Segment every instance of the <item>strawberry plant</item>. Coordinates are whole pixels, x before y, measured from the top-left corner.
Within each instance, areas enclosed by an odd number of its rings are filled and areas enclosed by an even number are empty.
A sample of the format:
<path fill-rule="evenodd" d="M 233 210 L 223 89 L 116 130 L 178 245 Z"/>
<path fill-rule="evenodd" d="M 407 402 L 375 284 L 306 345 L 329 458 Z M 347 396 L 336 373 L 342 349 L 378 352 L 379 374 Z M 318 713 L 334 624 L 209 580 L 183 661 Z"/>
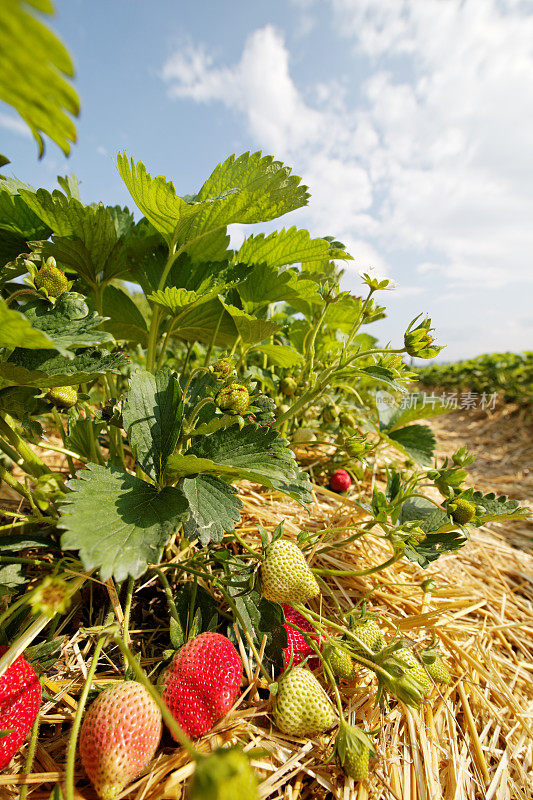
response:
<path fill-rule="evenodd" d="M 347 724 L 344 690 L 361 670 L 369 671 L 378 700 L 418 705 L 449 672 L 434 651 L 414 651 L 396 635 L 387 636 L 373 614 L 343 613 L 331 586 L 347 577 L 371 577 L 407 558 L 422 568 L 467 544 L 469 531 L 491 521 L 521 519 L 527 513 L 515 502 L 467 487 L 468 468 L 473 459 L 464 448 L 442 461 L 434 435 L 421 420 L 450 410 L 437 402 L 429 408 L 409 391 L 415 375 L 403 360 L 404 355 L 431 358 L 439 352 L 428 317 L 413 319 L 396 347 L 381 346 L 366 328 L 386 314 L 375 295 L 391 289 L 390 282 L 363 275 L 363 297 L 343 290 L 338 262 L 352 258 L 334 237 L 315 238 L 297 227 L 246 236 L 239 249 L 231 249 L 227 226 L 269 222 L 307 204 L 310 194 L 288 167 L 261 152 L 232 156 L 215 168 L 196 195 L 179 196 L 173 184 L 122 153 L 117 158 L 118 171 L 142 216 L 138 219 L 126 208 L 83 203 L 76 178 L 62 178 L 53 193 L 7 178 L 0 183 L 0 476 L 18 502 L 5 508 L 0 559 L 0 635 L 12 644 L 0 655 L 0 675 L 8 676 L 25 650 L 46 645 L 73 598 L 101 590 L 110 610 L 96 627 L 100 634 L 73 726 L 67 757 L 66 798 L 72 800 L 78 731 L 84 767 L 101 798 L 117 796 L 147 766 L 158 747 L 161 719 L 197 766 L 191 796 L 256 795 L 256 781 L 245 753 L 231 747 L 204 758 L 191 740 L 204 736 L 230 711 L 249 678 L 241 658 L 244 647 L 256 672 L 254 693 L 273 684 L 269 720 L 285 734 L 307 738 L 340 726 L 334 753 L 348 776 L 363 779 L 374 751 L 367 733 Z M 278 525 L 273 532 L 260 528 L 261 546 L 251 547 L 242 530 L 241 482 L 251 482 L 274 510 L 281 494 L 308 508 L 317 490 L 358 510 L 350 530 L 301 531 L 295 540 Z M 388 552 L 381 563 L 369 562 L 356 571 L 336 568 L 333 557 L 364 537 L 377 536 Z M 84 712 L 89 690 L 102 649 L 127 681 L 104 690 Z M 141 651 L 152 600 L 158 609 L 151 644 L 157 689 L 142 670 L 131 648 Z M 30 716 L 15 738 L 19 749 L 31 725 Z M 60 467 L 40 456 L 44 449 L 58 454 Z M 136 720 L 145 719 L 146 737 L 138 737 Z M 130 633 L 132 615 L 136 621 L 134 645 Z"/>

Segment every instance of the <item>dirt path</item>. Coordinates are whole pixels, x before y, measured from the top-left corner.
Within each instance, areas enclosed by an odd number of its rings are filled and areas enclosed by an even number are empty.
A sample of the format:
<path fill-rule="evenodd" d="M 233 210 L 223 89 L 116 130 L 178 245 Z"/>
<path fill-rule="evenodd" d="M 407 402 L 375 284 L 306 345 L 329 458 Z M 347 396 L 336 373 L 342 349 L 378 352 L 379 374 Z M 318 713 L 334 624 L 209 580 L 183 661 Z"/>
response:
<path fill-rule="evenodd" d="M 449 456 L 465 443 L 477 460 L 469 469 L 471 476 L 471 485 L 486 492 L 492 491 L 519 500 L 533 509 L 533 413 L 512 405 L 505 405 L 490 413 L 478 409 L 457 411 L 428 421 L 437 436 L 439 454 Z M 507 524 L 493 523 L 490 528 L 516 546 L 533 551 L 533 520 Z"/>

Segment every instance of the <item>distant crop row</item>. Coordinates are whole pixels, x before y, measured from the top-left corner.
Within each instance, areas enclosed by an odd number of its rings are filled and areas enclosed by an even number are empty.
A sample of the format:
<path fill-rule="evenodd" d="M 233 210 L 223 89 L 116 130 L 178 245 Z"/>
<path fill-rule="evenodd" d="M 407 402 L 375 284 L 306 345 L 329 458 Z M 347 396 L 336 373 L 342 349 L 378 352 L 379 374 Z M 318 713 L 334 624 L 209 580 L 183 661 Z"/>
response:
<path fill-rule="evenodd" d="M 458 390 L 467 389 L 473 392 L 489 394 L 497 393 L 507 402 L 526 404 L 533 402 L 533 352 L 527 351 L 519 354 L 509 353 L 495 353 L 482 355 L 476 358 L 447 364 L 433 364 L 419 370 L 420 379 L 425 385 L 436 386 Z"/>

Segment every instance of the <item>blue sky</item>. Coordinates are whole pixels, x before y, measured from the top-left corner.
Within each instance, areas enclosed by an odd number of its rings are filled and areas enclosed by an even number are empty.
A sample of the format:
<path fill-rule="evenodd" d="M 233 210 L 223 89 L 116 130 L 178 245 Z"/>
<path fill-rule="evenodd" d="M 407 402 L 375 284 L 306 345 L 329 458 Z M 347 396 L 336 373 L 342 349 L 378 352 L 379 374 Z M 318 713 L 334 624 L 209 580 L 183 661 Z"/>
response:
<path fill-rule="evenodd" d="M 422 311 L 431 315 L 441 343 L 447 344 L 440 360 L 472 356 L 486 351 L 532 349 L 533 243 L 532 147 L 533 133 L 533 5 L 522 0 L 291 0 L 263 4 L 232 0 L 189 3 L 167 0 L 59 0 L 53 25 L 73 55 L 77 70 L 75 85 L 82 103 L 77 142 L 69 160 L 50 142 L 43 160 L 37 161 L 35 145 L 13 111 L 0 103 L 0 151 L 11 157 L 11 173 L 35 186 L 53 187 L 57 174 L 77 173 L 85 202 L 132 204 L 113 164 L 116 152 L 123 149 L 145 163 L 150 172 L 172 178 L 179 194 L 196 191 L 217 163 L 231 153 L 262 149 L 289 164 L 311 189 L 310 206 L 281 219 L 277 225 L 309 227 L 313 235 L 334 235 L 345 242 L 356 261 L 347 264 L 344 287 L 358 292 L 360 272 L 371 268 L 393 279 L 399 288 L 382 296 L 390 317 L 373 328 L 397 346 L 410 319 Z M 237 226 L 232 235 L 237 243 L 245 231 Z"/>

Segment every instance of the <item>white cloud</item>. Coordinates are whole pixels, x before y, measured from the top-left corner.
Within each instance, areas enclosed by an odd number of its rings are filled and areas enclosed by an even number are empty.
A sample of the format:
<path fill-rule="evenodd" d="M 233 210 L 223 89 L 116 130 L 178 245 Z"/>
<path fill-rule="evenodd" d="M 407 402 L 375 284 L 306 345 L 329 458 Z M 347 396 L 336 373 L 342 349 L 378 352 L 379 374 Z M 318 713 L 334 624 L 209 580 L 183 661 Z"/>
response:
<path fill-rule="evenodd" d="M 368 76 L 357 88 L 361 99 L 356 106 L 344 84 L 322 81 L 314 87 L 297 87 L 291 75 L 289 53 L 281 33 L 270 25 L 253 32 L 247 39 L 240 59 L 232 65 L 218 65 L 202 46 L 188 45 L 169 59 L 162 70 L 170 96 L 202 102 L 219 101 L 244 117 L 252 141 L 293 166 L 311 188 L 312 198 L 304 220 L 316 235 L 331 233 L 348 243 L 359 271 L 374 266 L 379 272 L 399 274 L 390 264 L 399 252 L 411 262 L 411 270 L 445 282 L 450 289 L 458 285 L 496 288 L 533 279 L 530 255 L 533 250 L 533 199 L 530 189 L 532 165 L 533 109 L 531 78 L 533 71 L 533 15 L 517 0 L 329 0 L 339 38 L 347 39 L 358 58 L 367 60 Z M 313 13 L 313 1 L 293 0 L 308 15 Z"/>
<path fill-rule="evenodd" d="M 1 127 L 24 138 L 31 138 L 31 132 L 27 124 L 22 119 L 5 114 L 0 113 L 0 127 Z"/>

